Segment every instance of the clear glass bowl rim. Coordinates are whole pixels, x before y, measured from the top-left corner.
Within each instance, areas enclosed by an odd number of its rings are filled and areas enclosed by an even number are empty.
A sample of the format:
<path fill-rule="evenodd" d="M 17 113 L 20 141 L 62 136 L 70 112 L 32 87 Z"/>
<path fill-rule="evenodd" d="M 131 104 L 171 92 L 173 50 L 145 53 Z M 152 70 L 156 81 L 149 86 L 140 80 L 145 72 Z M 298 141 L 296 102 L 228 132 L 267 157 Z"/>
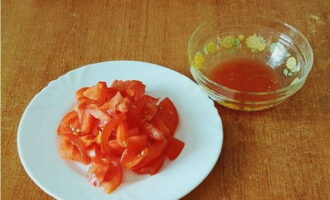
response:
<path fill-rule="evenodd" d="M 305 36 L 298 30 L 294 27 L 290 25 L 289 24 L 276 19 L 271 19 L 267 17 L 263 16 L 243 15 L 228 15 L 224 16 L 219 16 L 205 22 L 199 25 L 194 31 L 190 37 L 188 43 L 188 52 L 189 64 L 192 59 L 191 55 L 192 51 L 191 46 L 194 38 L 197 33 L 204 27 L 221 19 L 228 18 L 234 18 L 232 17 L 241 18 L 257 18 L 261 20 L 269 22 L 276 23 L 287 28 L 291 31 L 299 35 L 307 45 L 307 50 L 310 54 L 310 58 L 306 58 L 306 62 L 307 70 L 299 80 L 293 84 L 287 86 L 279 89 L 267 92 L 246 92 L 234 89 L 229 88 L 218 83 L 210 79 L 206 76 L 199 70 L 196 67 L 195 69 L 202 78 L 208 82 L 220 88 L 230 92 L 237 93 L 242 93 L 248 95 L 261 95 L 276 94 L 284 92 L 294 87 L 304 83 L 313 65 L 313 57 L 314 59 L 313 51 L 309 42 Z M 191 67 L 193 66 L 188 66 Z"/>

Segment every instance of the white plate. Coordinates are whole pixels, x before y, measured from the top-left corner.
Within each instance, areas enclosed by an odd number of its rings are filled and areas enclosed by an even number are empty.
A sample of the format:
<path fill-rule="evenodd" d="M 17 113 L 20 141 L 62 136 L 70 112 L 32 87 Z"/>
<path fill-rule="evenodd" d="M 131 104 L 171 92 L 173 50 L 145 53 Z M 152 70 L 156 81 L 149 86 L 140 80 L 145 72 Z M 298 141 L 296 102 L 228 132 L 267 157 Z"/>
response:
<path fill-rule="evenodd" d="M 89 65 L 74 70 L 53 81 L 32 99 L 25 111 L 20 122 L 17 139 L 20 159 L 27 173 L 37 185 L 50 195 L 58 199 L 77 200 L 107 199 L 134 200 L 162 199 L 167 200 L 181 198 L 200 184 L 207 176 L 214 166 L 220 154 L 223 138 L 222 126 L 220 117 L 212 102 L 197 84 L 181 74 L 164 67 L 148 63 L 132 61 L 112 61 Z M 109 84 L 116 79 L 124 80 L 139 79 L 147 86 L 147 93 L 156 97 L 170 97 L 176 106 L 179 114 L 180 122 L 175 136 L 185 142 L 185 147 L 179 157 L 172 162 L 166 162 L 159 173 L 153 176 L 146 175 L 142 176 L 125 171 L 123 184 L 114 192 L 109 195 L 104 193 L 102 188 L 90 185 L 85 176 L 86 167 L 61 159 L 58 153 L 58 139 L 56 133 L 56 129 L 62 117 L 74 104 L 74 92 L 81 87 L 94 85 L 98 81 L 105 81 Z"/>

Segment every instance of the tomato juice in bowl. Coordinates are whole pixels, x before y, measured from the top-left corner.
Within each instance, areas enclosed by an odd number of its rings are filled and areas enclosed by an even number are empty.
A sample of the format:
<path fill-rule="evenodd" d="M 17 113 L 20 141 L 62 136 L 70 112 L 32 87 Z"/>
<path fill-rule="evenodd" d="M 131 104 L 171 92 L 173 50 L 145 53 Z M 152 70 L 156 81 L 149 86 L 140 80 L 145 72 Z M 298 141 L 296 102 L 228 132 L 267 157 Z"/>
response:
<path fill-rule="evenodd" d="M 235 110 L 252 111 L 267 109 L 282 102 L 301 88 L 305 81 L 311 69 L 313 62 L 313 55 L 311 47 L 305 37 L 297 30 L 290 25 L 262 17 L 252 16 L 231 16 L 229 17 L 218 17 L 203 24 L 197 28 L 190 38 L 188 46 L 188 54 L 191 73 L 196 81 L 209 96 L 211 98 L 222 105 Z"/>

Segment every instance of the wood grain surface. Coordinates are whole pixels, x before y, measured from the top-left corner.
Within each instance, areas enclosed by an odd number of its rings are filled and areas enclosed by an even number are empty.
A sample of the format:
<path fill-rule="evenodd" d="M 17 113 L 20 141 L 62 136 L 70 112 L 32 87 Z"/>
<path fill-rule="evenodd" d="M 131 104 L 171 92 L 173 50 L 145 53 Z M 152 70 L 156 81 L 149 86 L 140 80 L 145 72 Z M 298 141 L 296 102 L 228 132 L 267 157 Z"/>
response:
<path fill-rule="evenodd" d="M 323 200 L 330 199 L 330 86 L 329 78 L 330 72 L 330 31 L 329 27 L 330 7 L 330 0 L 278 0 L 274 1 L 260 0 L 180 1 L 125 0 L 121 1 L 59 0 L 55 1 L 47 0 L 2 0 L 2 47 L 1 100 L 2 134 L 1 159 L 2 189 L 1 196 L 3 200 L 22 199 L 53 199 L 34 184 L 23 169 L 18 157 L 16 142 L 18 124 L 24 110 L 31 98 L 51 81 L 71 70 L 90 63 L 112 60 L 136 60 L 149 62 L 169 67 L 191 78 L 188 68 L 187 47 L 188 39 L 195 28 L 206 20 L 219 15 L 239 14 L 265 15 L 285 21 L 299 29 L 309 40 L 314 51 L 315 60 L 314 66 L 304 87 L 287 101 L 269 110 L 253 113 L 239 112 L 216 106 L 223 120 L 224 132 L 224 142 L 221 155 L 215 167 L 208 177 L 194 190 L 182 199 L 188 200 L 271 199 Z"/>

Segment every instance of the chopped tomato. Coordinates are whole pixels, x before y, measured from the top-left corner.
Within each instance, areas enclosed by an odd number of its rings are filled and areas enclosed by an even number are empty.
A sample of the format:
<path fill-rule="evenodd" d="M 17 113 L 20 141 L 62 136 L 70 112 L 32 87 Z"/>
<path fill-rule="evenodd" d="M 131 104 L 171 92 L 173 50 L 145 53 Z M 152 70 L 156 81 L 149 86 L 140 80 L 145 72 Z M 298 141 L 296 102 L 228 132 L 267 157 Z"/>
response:
<path fill-rule="evenodd" d="M 95 86 L 91 87 L 90 87 L 83 92 L 83 96 L 84 96 L 92 100 L 94 100 L 98 102 L 98 104 L 103 104 L 105 101 L 107 97 L 107 86 L 105 82 L 98 82 Z"/>
<path fill-rule="evenodd" d="M 171 137 L 172 135 L 172 134 L 170 130 L 166 125 L 162 117 L 160 112 L 158 112 L 155 116 L 150 122 L 156 127 L 163 132 L 166 137 Z"/>
<path fill-rule="evenodd" d="M 143 112 L 142 114 L 147 121 L 150 121 L 156 114 L 158 110 L 157 105 L 156 106 L 157 101 L 153 100 L 155 99 L 150 97 L 145 97 L 146 99 L 146 101 L 143 108 Z"/>
<path fill-rule="evenodd" d="M 117 189 L 117 187 L 121 184 L 122 178 L 122 171 L 121 167 L 117 167 L 119 168 L 115 168 L 117 169 L 110 172 L 109 170 L 110 174 L 111 172 L 111 177 L 108 181 L 108 183 L 106 187 L 105 188 L 105 192 L 109 194 L 113 192 L 113 191 Z"/>
<path fill-rule="evenodd" d="M 125 149 L 126 148 L 118 144 L 118 142 L 115 138 L 114 140 L 110 140 L 109 142 L 109 146 L 111 150 L 110 150 L 115 156 L 120 157 Z"/>
<path fill-rule="evenodd" d="M 110 87 L 111 88 L 107 88 L 106 100 L 110 100 L 111 99 L 115 96 L 118 91 L 118 90 L 115 89 Z"/>
<path fill-rule="evenodd" d="M 163 164 L 165 160 L 166 156 L 164 154 L 160 156 L 155 159 L 147 165 L 144 167 L 138 170 L 136 170 L 134 171 L 138 174 L 148 174 L 153 175 L 157 173 L 159 171 Z"/>
<path fill-rule="evenodd" d="M 78 116 L 76 112 L 74 111 L 70 111 L 72 112 L 68 112 L 63 118 L 57 130 L 57 134 L 59 135 L 66 134 L 73 134 L 73 131 L 72 126 L 74 122 L 78 120 Z"/>
<path fill-rule="evenodd" d="M 84 96 L 83 92 L 84 93 L 88 88 L 89 90 L 89 87 L 84 87 L 76 91 L 75 96 L 76 100 L 79 102 L 85 102 L 92 103 L 96 103 L 97 101 L 89 99 L 88 97 Z"/>
<path fill-rule="evenodd" d="M 131 136 L 126 139 L 127 149 L 130 152 L 139 152 L 147 146 L 148 142 L 147 136 L 145 135 L 137 135 L 135 136 Z"/>
<path fill-rule="evenodd" d="M 123 98 L 120 92 L 117 92 L 113 97 L 103 104 L 100 108 L 101 110 L 109 114 L 115 113 L 117 105 L 121 104 L 120 103 L 123 99 Z"/>
<path fill-rule="evenodd" d="M 165 152 L 167 144 L 167 140 L 165 138 L 164 140 L 158 141 L 156 141 L 149 146 L 145 148 L 145 149 L 141 151 L 145 153 L 143 154 L 145 155 L 141 156 L 142 158 L 140 162 L 132 167 L 133 170 L 138 170 L 149 164 L 151 162 L 156 158 L 160 156 Z"/>
<path fill-rule="evenodd" d="M 143 126 L 144 130 L 147 134 L 147 135 L 156 140 L 164 140 L 165 137 L 163 132 L 157 128 L 152 124 L 146 122 Z"/>
<path fill-rule="evenodd" d="M 74 145 L 70 139 L 62 137 L 60 141 L 60 155 L 64 158 L 72 160 L 74 160 L 83 164 L 87 164 L 91 161 L 90 160 L 88 157 L 88 156 L 83 155 L 76 145 Z"/>
<path fill-rule="evenodd" d="M 140 135 L 139 129 L 136 127 L 133 128 L 128 130 L 128 134 L 129 138 L 131 136 L 136 136 Z"/>
<path fill-rule="evenodd" d="M 177 157 L 181 152 L 184 147 L 185 144 L 181 141 L 178 139 L 173 137 L 169 137 L 168 139 L 168 143 L 167 152 L 166 152 L 169 159 L 172 160 L 176 159 Z"/>
<path fill-rule="evenodd" d="M 122 120 L 119 118 L 111 118 L 104 128 L 102 132 L 101 139 L 101 148 L 103 153 L 108 153 L 110 152 L 109 143 L 109 138 L 112 133 L 116 128 L 118 125 Z"/>
<path fill-rule="evenodd" d="M 128 130 L 127 123 L 124 121 L 122 121 L 118 126 L 116 132 L 116 136 L 117 142 L 120 146 L 124 147 L 127 146 L 126 141 L 126 140 L 128 136 Z"/>
<path fill-rule="evenodd" d="M 129 152 L 128 149 L 125 149 L 123 153 L 121 158 L 121 162 L 126 168 L 131 169 L 141 163 L 141 161 L 145 158 L 147 149 L 142 150 L 140 153 L 136 152 Z"/>
<path fill-rule="evenodd" d="M 90 183 L 95 186 L 100 186 L 103 182 L 105 176 L 108 171 L 109 167 L 110 166 L 106 163 L 99 160 L 99 162 L 93 162 L 91 166 L 88 171 L 88 175 L 87 177 Z"/>
<path fill-rule="evenodd" d="M 90 114 L 95 118 L 99 120 L 100 120 L 100 126 L 104 126 L 106 124 L 110 121 L 110 116 L 105 113 L 102 111 L 100 109 L 97 105 L 93 104 L 88 104 L 86 107 L 86 111 Z"/>
<path fill-rule="evenodd" d="M 178 114 L 176 109 L 174 105 L 170 99 L 168 98 L 166 98 L 160 102 L 159 107 L 159 113 L 163 121 L 166 126 L 170 131 L 171 135 L 174 135 L 174 133 L 177 127 L 178 123 Z"/>
<path fill-rule="evenodd" d="M 85 136 L 81 136 L 77 139 L 79 139 L 84 149 L 85 149 L 91 146 L 95 141 L 95 137 L 91 135 L 83 135 Z"/>
<path fill-rule="evenodd" d="M 130 81 L 123 81 L 117 80 L 113 82 L 111 86 L 112 87 L 120 91 L 125 93 L 127 95 L 136 99 L 137 99 L 144 95 L 145 90 L 145 86 L 142 82 L 134 80 Z"/>
<path fill-rule="evenodd" d="M 122 166 L 127 168 L 138 174 L 148 174 L 152 175 L 157 173 L 163 165 L 166 158 L 173 160 L 178 157 L 184 146 L 183 142 L 173 137 L 178 124 L 178 114 L 174 105 L 170 99 L 166 98 L 159 103 L 159 99 L 145 94 L 145 85 L 140 81 L 133 80 L 127 81 L 115 80 L 109 88 L 105 82 L 99 82 L 95 85 L 90 87 L 84 87 L 76 91 L 75 96 L 77 103 L 74 107 L 73 111 L 68 112 L 63 118 L 57 129 L 57 133 L 60 138 L 60 154 L 63 158 L 79 162 L 83 164 L 91 164 L 87 176 L 90 183 L 95 186 L 105 186 L 105 192 L 112 193 L 121 184 L 123 175 Z"/>

